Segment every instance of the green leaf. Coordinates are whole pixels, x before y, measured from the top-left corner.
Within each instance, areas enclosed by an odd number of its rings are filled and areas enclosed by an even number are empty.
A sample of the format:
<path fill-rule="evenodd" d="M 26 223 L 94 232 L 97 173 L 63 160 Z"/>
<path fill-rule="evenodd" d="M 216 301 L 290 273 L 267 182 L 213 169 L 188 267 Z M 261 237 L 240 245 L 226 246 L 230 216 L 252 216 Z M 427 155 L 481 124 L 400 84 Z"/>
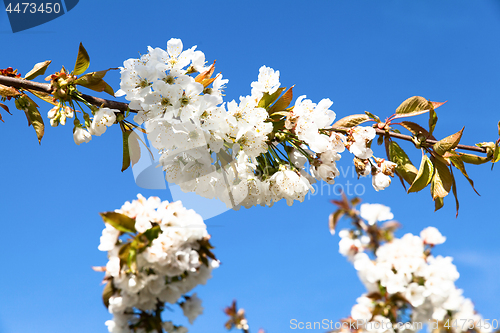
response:
<path fill-rule="evenodd" d="M 158 225 L 151 228 L 144 232 L 144 234 L 150 242 L 151 242 L 158 237 L 159 233 L 160 233 L 161 229 L 159 225 Z"/>
<path fill-rule="evenodd" d="M 453 149 L 459 144 L 461 138 L 465 127 L 463 127 L 460 131 L 445 138 L 439 141 L 433 145 L 433 148 L 436 153 L 442 156 L 444 153 Z"/>
<path fill-rule="evenodd" d="M 495 148 L 492 157 L 492 163 L 497 163 L 500 159 L 500 149 L 498 143 L 498 141 L 495 145 Z"/>
<path fill-rule="evenodd" d="M 41 139 L 43 138 L 44 134 L 44 124 L 43 119 L 38 109 L 38 105 L 26 95 L 22 96 L 27 99 L 29 101 L 29 105 L 27 111 L 25 110 L 26 115 L 29 121 L 33 126 L 35 130 L 39 143 L 40 145 L 41 143 Z"/>
<path fill-rule="evenodd" d="M 431 193 L 434 200 L 437 198 L 442 198 L 446 197 L 449 193 L 451 189 L 453 181 L 453 177 L 449 170 L 447 165 L 440 160 L 433 157 L 431 159 L 435 168 L 435 171 L 431 183 Z"/>
<path fill-rule="evenodd" d="M 100 214 L 104 222 L 110 224 L 116 229 L 122 232 L 132 233 L 136 232 L 135 225 L 135 220 L 123 214 L 115 212 L 105 212 Z"/>
<path fill-rule="evenodd" d="M 73 75 L 80 75 L 84 73 L 86 71 L 90 64 L 90 60 L 89 56 L 87 52 L 83 46 L 81 42 L 80 44 L 75 66 L 73 71 Z"/>
<path fill-rule="evenodd" d="M 281 88 L 279 88 L 272 94 L 265 93 L 259 102 L 257 107 L 267 109 L 270 105 L 276 101 L 285 88 L 283 87 Z"/>
<path fill-rule="evenodd" d="M 360 202 L 361 204 L 362 199 L 358 197 L 355 197 L 351 199 L 350 202 L 353 207 L 359 204 Z"/>
<path fill-rule="evenodd" d="M 269 114 L 272 114 L 276 112 L 285 110 L 290 104 L 293 98 L 293 92 L 292 90 L 294 86 L 293 86 L 287 90 L 276 102 L 269 110 Z"/>
<path fill-rule="evenodd" d="M 350 115 L 340 119 L 331 126 L 336 127 L 345 127 L 349 128 L 357 126 L 360 124 L 371 120 L 371 119 L 368 115 L 364 114 L 353 114 L 355 115 Z"/>
<path fill-rule="evenodd" d="M 433 132 L 437 123 L 438 118 L 436 113 L 435 110 L 431 110 L 429 114 L 429 133 L 431 136 Z"/>
<path fill-rule="evenodd" d="M 136 262 L 137 256 L 137 249 L 133 246 L 131 245 L 127 259 L 127 265 L 129 268 L 133 273 L 137 273 L 137 260 Z"/>
<path fill-rule="evenodd" d="M 89 89 L 99 92 L 103 91 L 109 94 L 114 97 L 114 92 L 111 86 L 108 85 L 103 79 L 103 78 L 109 70 L 113 70 L 118 68 L 112 68 L 105 70 L 96 72 L 92 72 L 82 76 L 73 82 L 79 85 L 83 86 Z"/>
<path fill-rule="evenodd" d="M 13 114 L 11 113 L 10 112 L 8 106 L 4 104 L 0 103 L 0 107 L 2 107 L 5 111 L 11 115 Z"/>
<path fill-rule="evenodd" d="M 371 119 L 372 119 L 378 123 L 381 122 L 379 117 L 367 111 L 365 111 L 365 114 Z"/>
<path fill-rule="evenodd" d="M 435 140 L 435 137 L 431 135 L 428 131 L 418 124 L 413 122 L 406 121 L 402 121 L 400 124 L 408 130 L 414 135 L 416 136 L 419 134 L 421 134 L 428 138 Z"/>
<path fill-rule="evenodd" d="M 433 104 L 428 100 L 423 97 L 419 96 L 413 96 L 404 101 L 396 110 L 395 114 L 397 115 L 393 118 L 409 117 L 418 115 L 431 111 L 429 110 L 434 110 Z"/>
<path fill-rule="evenodd" d="M 435 211 L 439 210 L 440 209 L 444 206 L 444 202 L 443 198 L 439 198 L 439 197 L 434 200 L 435 204 Z"/>
<path fill-rule="evenodd" d="M 463 153 L 459 153 L 463 162 L 471 164 L 479 165 L 482 164 L 489 162 L 492 158 L 493 157 L 484 157 L 472 154 Z"/>
<path fill-rule="evenodd" d="M 340 209 L 336 211 L 329 216 L 329 229 L 331 234 L 334 235 L 335 233 L 336 226 L 338 222 L 342 217 L 344 215 L 344 211 L 341 209 Z"/>
<path fill-rule="evenodd" d="M 421 191 L 423 189 L 431 182 L 433 175 L 434 171 L 434 167 L 428 156 L 424 154 L 416 177 L 414 181 L 408 190 L 408 193 Z"/>
<path fill-rule="evenodd" d="M 384 142 L 384 135 L 379 135 L 377 139 L 377 145 L 382 145 Z"/>
<path fill-rule="evenodd" d="M 131 164 L 134 165 L 139 161 L 141 154 L 140 146 L 139 143 L 140 137 L 133 131 L 133 127 L 129 126 L 126 122 L 120 122 L 120 126 L 122 130 L 123 138 L 123 149 L 122 172 L 129 168 Z"/>
<path fill-rule="evenodd" d="M 456 217 L 458 217 L 459 209 L 459 203 L 457 190 L 455 178 L 453 176 L 452 191 L 453 195 L 454 195 L 456 206 Z"/>
<path fill-rule="evenodd" d="M 17 89 L 3 85 L 0 84 L 0 96 L 5 97 L 16 97 L 22 94 L 17 90 Z"/>
<path fill-rule="evenodd" d="M 116 290 L 114 287 L 113 282 L 113 278 L 109 279 L 103 290 L 102 297 L 103 302 L 107 309 L 109 306 L 109 300 Z"/>
<path fill-rule="evenodd" d="M 413 183 L 417 175 L 418 171 L 414 165 L 411 162 L 409 158 L 402 148 L 394 141 L 390 141 L 388 149 L 389 151 L 389 160 L 397 164 L 396 170 L 397 174 L 410 184 Z"/>
<path fill-rule="evenodd" d="M 27 90 L 36 96 L 44 101 L 53 105 L 58 105 L 58 103 L 54 101 L 54 100 L 53 96 L 47 93 L 42 92 L 28 89 Z"/>
<path fill-rule="evenodd" d="M 128 262 L 129 254 L 130 256 L 131 243 L 127 243 L 123 245 L 122 245 L 119 251 L 118 258 L 119 256 L 120 262 L 120 266 L 121 268 L 127 264 Z"/>
<path fill-rule="evenodd" d="M 467 173 L 465 169 L 465 166 L 461 155 L 455 152 L 448 152 L 444 157 L 449 159 L 454 166 L 464 175 L 469 182 L 474 191 L 479 195 L 477 191 L 474 186 L 474 182 L 470 178 Z"/>
<path fill-rule="evenodd" d="M 277 112 L 270 113 L 270 115 L 271 117 L 276 116 L 288 116 L 290 113 L 290 111 L 275 111 Z"/>
<path fill-rule="evenodd" d="M 31 70 L 26 74 L 24 78 L 27 80 L 31 80 L 35 78 L 40 75 L 43 75 L 50 64 L 52 62 L 49 60 L 46 61 L 38 63 L 34 66 L 32 70 Z"/>

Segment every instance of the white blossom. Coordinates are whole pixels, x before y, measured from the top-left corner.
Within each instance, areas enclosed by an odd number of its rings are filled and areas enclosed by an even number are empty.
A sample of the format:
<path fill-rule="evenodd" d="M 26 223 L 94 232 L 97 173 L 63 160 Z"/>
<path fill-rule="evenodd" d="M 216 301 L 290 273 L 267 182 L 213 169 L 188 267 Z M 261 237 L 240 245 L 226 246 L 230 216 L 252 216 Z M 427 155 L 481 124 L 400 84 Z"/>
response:
<path fill-rule="evenodd" d="M 445 237 L 439 232 L 437 228 L 433 227 L 428 227 L 421 231 L 420 236 L 426 244 L 433 245 L 438 245 L 443 243 L 446 241 L 446 237 Z"/>
<path fill-rule="evenodd" d="M 89 142 L 92 138 L 90 133 L 85 129 L 77 126 L 77 127 L 74 128 L 73 137 L 76 144 L 79 145 L 85 142 L 85 143 Z"/>
<path fill-rule="evenodd" d="M 391 212 L 389 207 L 379 204 L 362 204 L 360 208 L 360 213 L 361 217 L 367 221 L 371 225 L 376 224 L 374 223 L 392 219 L 395 217 Z"/>

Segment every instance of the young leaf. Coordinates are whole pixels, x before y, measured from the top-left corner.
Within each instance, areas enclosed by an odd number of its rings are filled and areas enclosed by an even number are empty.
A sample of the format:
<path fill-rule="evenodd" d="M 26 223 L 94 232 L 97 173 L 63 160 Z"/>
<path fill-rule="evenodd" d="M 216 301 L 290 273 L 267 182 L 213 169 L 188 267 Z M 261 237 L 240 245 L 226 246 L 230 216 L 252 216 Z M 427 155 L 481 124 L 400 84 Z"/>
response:
<path fill-rule="evenodd" d="M 431 160 L 433 163 L 435 170 L 431 183 L 431 191 L 433 199 L 439 198 L 443 198 L 449 194 L 453 181 L 453 177 L 449 170 L 447 165 L 440 160 L 432 157 Z"/>
<path fill-rule="evenodd" d="M 137 273 L 137 260 L 136 262 L 137 256 L 137 248 L 131 245 L 129 252 L 129 254 L 127 260 L 127 265 L 133 273 Z"/>
<path fill-rule="evenodd" d="M 377 139 L 377 145 L 382 145 L 384 141 L 384 135 L 379 135 Z"/>
<path fill-rule="evenodd" d="M 457 190 L 455 178 L 453 176 L 452 191 L 453 195 L 454 195 L 456 206 L 456 217 L 458 217 L 459 209 L 459 203 Z"/>
<path fill-rule="evenodd" d="M 350 115 L 340 119 L 331 126 L 336 127 L 347 127 L 349 128 L 354 127 L 358 125 L 367 121 L 370 121 L 371 119 L 368 115 L 364 114 L 353 114 L 355 115 Z"/>
<path fill-rule="evenodd" d="M 443 102 L 431 102 L 431 103 L 433 106 L 434 110 L 446 103 L 447 101 Z"/>
<path fill-rule="evenodd" d="M 100 92 L 104 91 L 114 97 L 114 91 L 111 86 L 108 85 L 103 79 L 103 78 L 109 70 L 119 69 L 117 68 L 112 68 L 105 70 L 96 72 L 92 72 L 82 76 L 73 82 L 79 85 L 83 86 L 87 88 L 95 91 Z"/>
<path fill-rule="evenodd" d="M 160 233 L 161 229 L 159 225 L 157 225 L 145 231 L 144 234 L 149 241 L 151 242 L 158 237 L 159 233 Z"/>
<path fill-rule="evenodd" d="M 430 110 L 429 117 L 429 132 L 431 136 L 434 130 L 438 119 L 437 114 L 435 111 L 436 110 Z"/>
<path fill-rule="evenodd" d="M 329 229 L 331 234 L 334 235 L 335 233 L 336 226 L 338 222 L 344 214 L 344 210 L 340 209 L 334 212 L 335 213 L 330 214 L 329 219 Z"/>
<path fill-rule="evenodd" d="M 389 154 L 389 160 L 397 164 L 396 170 L 397 174 L 403 178 L 407 182 L 412 185 L 417 175 L 418 171 L 414 165 L 411 162 L 409 158 L 402 148 L 394 141 L 390 141 L 388 146 Z"/>
<path fill-rule="evenodd" d="M 131 247 L 131 243 L 130 242 L 125 244 L 120 248 L 118 256 L 120 260 L 120 267 L 127 265 L 130 251 Z"/>
<path fill-rule="evenodd" d="M 464 175 L 469 182 L 474 191 L 479 195 L 477 191 L 474 186 L 474 182 L 469 177 L 465 169 L 465 166 L 461 155 L 455 152 L 447 152 L 444 157 L 449 159 L 454 166 Z"/>
<path fill-rule="evenodd" d="M 22 94 L 19 91 L 12 87 L 10 87 L 3 85 L 0 84 L 0 96 L 3 97 L 16 97 L 20 95 Z"/>
<path fill-rule="evenodd" d="M 122 130 L 123 138 L 123 151 L 122 172 L 126 170 L 132 164 L 132 166 L 136 164 L 139 160 L 141 155 L 139 142 L 140 138 L 133 130 L 133 127 L 129 126 L 126 122 L 120 122 L 120 126 Z"/>
<path fill-rule="evenodd" d="M 109 300 L 114 293 L 115 293 L 115 289 L 113 285 L 113 279 L 111 278 L 107 283 L 104 288 L 103 290 L 102 297 L 103 302 L 107 309 L 109 306 Z"/>
<path fill-rule="evenodd" d="M 40 75 L 43 75 L 50 64 L 52 62 L 49 60 L 42 62 L 36 64 L 33 69 L 28 72 L 25 76 L 24 78 L 27 80 L 31 80 L 35 78 Z"/>
<path fill-rule="evenodd" d="M 434 171 L 434 167 L 428 156 L 424 154 L 416 177 L 414 181 L 408 190 L 408 193 L 417 192 L 423 189 L 431 182 L 433 175 Z"/>
<path fill-rule="evenodd" d="M 273 114 L 273 113 L 285 110 L 290 104 L 293 98 L 293 92 L 292 90 L 294 86 L 292 86 L 283 94 L 269 110 L 269 114 Z"/>
<path fill-rule="evenodd" d="M 29 101 L 29 105 L 27 111 L 25 110 L 26 115 L 29 121 L 33 126 L 35 130 L 39 143 L 40 144 L 44 134 L 44 123 L 40 113 L 38 109 L 38 105 L 26 95 L 22 96 L 27 99 Z"/>
<path fill-rule="evenodd" d="M 122 126 L 123 149 L 123 153 L 122 168 L 121 170 L 122 172 L 128 169 L 130 165 L 131 160 L 130 155 L 129 142 L 129 138 L 131 131 L 124 129 L 122 125 L 121 128 Z"/>
<path fill-rule="evenodd" d="M 27 90 L 36 96 L 44 101 L 49 103 L 53 105 L 58 105 L 58 103 L 56 102 L 54 102 L 54 100 L 53 96 L 47 93 L 37 91 L 28 89 Z"/>
<path fill-rule="evenodd" d="M 195 77 L 195 81 L 202 84 L 204 87 L 205 88 L 217 78 L 212 78 L 211 80 L 211 77 L 214 71 L 215 61 L 214 62 L 209 68 L 209 69 L 202 73 L 201 73 Z"/>
<path fill-rule="evenodd" d="M 435 152 L 441 156 L 445 154 L 445 152 L 449 151 L 455 148 L 459 143 L 463 133 L 464 127 L 460 130 L 460 131 L 445 138 L 439 141 L 433 145 L 433 148 Z"/>
<path fill-rule="evenodd" d="M 365 114 L 371 119 L 372 119 L 378 123 L 381 122 L 379 117 L 367 111 L 365 111 Z"/>
<path fill-rule="evenodd" d="M 407 117 L 419 115 L 430 111 L 434 109 L 433 104 L 429 101 L 423 97 L 419 96 L 413 96 L 404 101 L 396 110 L 395 114 L 396 114 L 395 118 Z"/>
<path fill-rule="evenodd" d="M 492 163 L 497 163 L 500 159 L 500 148 L 497 141 L 496 145 L 495 143 L 495 148 L 492 157 Z"/>
<path fill-rule="evenodd" d="M 90 60 L 89 56 L 87 52 L 83 46 L 82 43 L 80 43 L 77 57 L 75 65 L 73 72 L 74 75 L 80 75 L 84 73 L 86 71 L 90 64 Z"/>
<path fill-rule="evenodd" d="M 123 232 L 133 233 L 136 232 L 135 227 L 135 219 L 130 218 L 126 215 L 114 212 L 105 212 L 100 214 L 104 222 L 110 224 L 116 229 Z"/>
<path fill-rule="evenodd" d="M 444 202 L 443 198 L 442 198 L 439 197 L 434 200 L 435 204 L 435 211 L 439 210 L 440 209 L 444 206 Z"/>
<path fill-rule="evenodd" d="M 287 117 L 290 113 L 290 111 L 275 111 L 277 112 L 270 113 L 270 117 L 276 116 Z"/>
<path fill-rule="evenodd" d="M 258 105 L 259 108 L 263 108 L 267 109 L 270 105 L 276 101 L 280 95 L 285 89 L 286 88 L 283 87 L 279 88 L 272 94 L 265 93 L 259 102 Z"/>
<path fill-rule="evenodd" d="M 1 107 L 6 110 L 10 115 L 11 113 L 9 111 L 8 107 L 4 104 L 0 103 L 0 107 Z M 0 113 L 0 121 L 4 122 L 1 115 Z"/>
<path fill-rule="evenodd" d="M 478 155 L 463 153 L 459 153 L 460 156 L 463 162 L 467 163 L 472 164 L 478 165 L 486 163 L 492 160 L 492 156 L 488 157 L 476 156 Z"/>
<path fill-rule="evenodd" d="M 129 144 L 130 155 L 131 163 L 132 168 L 140 159 L 141 155 L 141 151 L 139 143 L 139 141 L 142 141 L 139 136 L 136 132 L 132 130 L 128 138 Z"/>
<path fill-rule="evenodd" d="M 433 136 L 425 129 L 418 124 L 413 122 L 406 121 L 402 121 L 401 124 L 404 127 L 408 130 L 414 135 L 422 134 L 427 138 L 429 138 L 433 140 L 436 140 L 434 136 Z"/>

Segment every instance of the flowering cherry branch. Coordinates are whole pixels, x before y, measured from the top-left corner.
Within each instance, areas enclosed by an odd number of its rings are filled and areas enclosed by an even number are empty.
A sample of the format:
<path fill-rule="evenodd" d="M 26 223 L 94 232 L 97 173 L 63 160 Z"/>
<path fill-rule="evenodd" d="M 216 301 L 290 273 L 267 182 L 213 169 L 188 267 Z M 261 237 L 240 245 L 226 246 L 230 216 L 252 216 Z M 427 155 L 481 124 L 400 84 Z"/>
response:
<path fill-rule="evenodd" d="M 115 96 L 114 91 L 103 79 L 108 70 L 83 74 L 89 66 L 90 58 L 81 43 L 73 72 L 69 72 L 64 68 L 46 78 L 51 85 L 27 84 L 29 80 L 44 73 L 50 61 L 39 63 L 22 80 L 14 70 L 4 70 L 0 76 L 0 94 L 5 99 L 15 97 L 17 108 L 25 111 L 29 121 L 34 126 L 39 140 L 43 137 L 44 125 L 36 104 L 24 92 L 29 92 L 55 105 L 47 115 L 52 126 L 64 125 L 67 118 L 74 118 L 74 139 L 77 144 L 90 141 L 93 136 L 101 136 L 112 124 L 119 124 L 123 134 L 123 171 L 140 159 L 139 138 L 133 130 L 143 126 L 151 145 L 160 152 L 160 163 L 166 174 L 167 181 L 178 184 L 184 192 L 193 192 L 207 198 L 218 198 L 231 208 L 250 207 L 257 205 L 270 206 L 284 198 L 290 206 L 295 200 L 303 201 L 307 193 L 314 190 L 312 183 L 322 180 L 332 185 L 340 174 L 336 163 L 347 148 L 354 156 L 353 161 L 359 177 L 372 176 L 373 187 L 378 191 L 390 185 L 392 177 L 396 174 L 408 192 L 418 192 L 429 185 L 436 210 L 444 205 L 443 199 L 451 192 L 456 196 L 456 185 L 452 168 L 458 169 L 475 188 L 465 169 L 465 163 L 478 164 L 500 161 L 499 141 L 478 143 L 476 147 L 459 144 L 464 129 L 439 141 L 432 134 L 437 122 L 436 109 L 445 103 L 432 102 L 420 96 L 411 97 L 402 103 L 391 116 L 384 121 L 370 113 L 350 115 L 334 122 L 336 114 L 329 109 L 333 102 L 326 98 L 315 104 L 304 95 L 297 98 L 293 106 L 293 88 L 280 87 L 279 72 L 265 66 L 260 67 L 258 80 L 252 83 L 250 95 L 240 97 L 239 101 L 223 102 L 223 90 L 228 81 L 219 74 L 214 76 L 215 63 L 206 66 L 205 55 L 195 47 L 185 50 L 180 39 L 170 39 L 166 49 L 148 47 L 148 53 L 137 59 L 126 60 L 120 69 L 121 81 L 116 96 L 125 96 L 129 104 L 94 98 L 78 91 L 78 85 Z M 418 170 L 395 139 L 411 141 L 422 153 L 422 161 Z M 370 145 L 378 134 L 377 143 L 385 145 L 387 158 L 375 157 Z M 417 123 L 399 120 L 419 115 L 429 113 L 428 130 Z M 458 149 L 486 153 L 485 157 L 456 151 Z M 393 126 L 401 126 L 410 132 L 412 136 L 402 134 Z M 83 124 L 74 111 L 78 107 L 83 115 Z M 372 126 L 359 126 L 366 122 L 374 122 Z M 132 121 L 127 119 L 132 111 L 135 115 Z M 85 112 L 82 107 L 89 107 L 90 113 Z"/>
<path fill-rule="evenodd" d="M 52 90 L 50 84 L 42 83 L 23 79 L 4 76 L 0 76 L 0 84 L 11 87 L 42 92 L 44 93 L 51 94 Z M 101 106 L 125 112 L 129 111 L 137 114 L 138 110 L 131 110 L 128 103 L 120 102 L 96 97 L 85 94 L 81 94 L 82 98 L 91 104 L 97 106 Z M 391 131 L 386 131 L 382 129 L 375 128 L 377 135 L 388 135 L 391 137 L 412 142 L 414 141 L 414 137 L 410 135 L 407 135 Z M 458 144 L 456 148 L 459 149 L 483 153 L 487 153 L 487 148 L 482 147 Z M 345 132 L 350 129 L 347 127 L 332 127 L 333 130 L 340 132 Z M 433 140 L 429 138 L 426 138 L 424 143 L 431 146 L 439 141 Z"/>

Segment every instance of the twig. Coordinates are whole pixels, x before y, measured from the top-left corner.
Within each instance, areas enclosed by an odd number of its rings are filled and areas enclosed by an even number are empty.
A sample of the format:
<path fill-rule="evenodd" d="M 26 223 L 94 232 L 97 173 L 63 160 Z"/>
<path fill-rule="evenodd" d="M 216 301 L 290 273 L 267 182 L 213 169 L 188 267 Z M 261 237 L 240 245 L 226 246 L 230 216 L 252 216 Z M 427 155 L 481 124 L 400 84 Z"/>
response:
<path fill-rule="evenodd" d="M 51 94 L 51 88 L 50 84 L 46 83 L 41 83 L 22 79 L 9 77 L 0 75 L 0 84 L 17 88 L 21 88 L 26 89 L 33 90 L 45 93 Z M 128 104 L 126 103 L 109 100 L 96 97 L 84 94 L 81 94 L 82 98 L 92 105 L 99 106 L 103 106 L 108 108 L 115 109 L 125 112 L 128 108 Z M 137 112 L 137 110 L 129 110 L 132 112 Z"/>
<path fill-rule="evenodd" d="M 50 84 L 34 82 L 27 80 L 9 77 L 0 75 L 0 84 L 14 87 L 39 91 L 50 94 L 51 92 Z M 109 100 L 95 97 L 90 95 L 82 94 L 81 97 L 91 104 L 97 106 L 102 106 L 126 112 L 128 108 L 128 104 L 126 103 Z M 406 135 L 393 132 L 387 132 L 382 129 L 375 128 L 377 134 L 382 135 L 388 135 L 391 137 L 412 142 L 413 137 L 409 135 Z M 459 149 L 483 153 L 487 153 L 487 149 L 481 147 L 458 144 L 456 148 Z M 425 143 L 429 145 L 435 144 L 438 141 L 426 138 Z M 348 131 L 350 128 L 339 127 L 335 127 L 331 130 L 344 131 Z M 137 112 L 137 110 L 129 110 L 132 112 Z"/>
<path fill-rule="evenodd" d="M 391 137 L 412 142 L 413 142 L 413 136 L 392 132 L 387 132 L 383 129 L 375 128 L 376 133 L 379 135 L 388 135 Z M 456 148 L 459 149 L 473 151 L 483 153 L 487 153 L 486 148 L 479 147 L 466 145 L 458 144 Z M 332 130 L 340 131 L 345 132 L 351 128 L 343 127 L 332 127 Z M 426 138 L 425 143 L 429 145 L 433 145 L 439 141 Z"/>

